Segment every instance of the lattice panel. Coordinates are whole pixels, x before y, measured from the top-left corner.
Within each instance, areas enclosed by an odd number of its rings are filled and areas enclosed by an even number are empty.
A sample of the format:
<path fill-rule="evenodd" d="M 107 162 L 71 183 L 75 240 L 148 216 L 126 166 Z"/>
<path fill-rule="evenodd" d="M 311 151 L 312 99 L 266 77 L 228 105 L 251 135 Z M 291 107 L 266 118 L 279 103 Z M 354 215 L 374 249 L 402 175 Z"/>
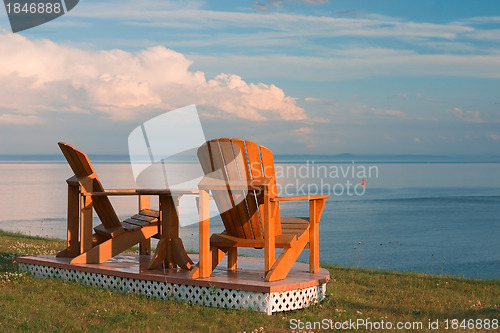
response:
<path fill-rule="evenodd" d="M 323 299 L 326 292 L 326 284 L 309 288 L 269 294 L 265 293 L 254 292 L 177 284 L 121 277 L 109 275 L 85 272 L 31 264 L 19 263 L 19 271 L 28 273 L 37 277 L 48 278 L 56 278 L 66 281 L 74 281 L 89 286 L 97 287 L 124 293 L 138 294 L 148 297 L 164 300 L 168 299 L 213 307 L 233 309 L 250 309 L 270 314 L 277 312 L 293 310 L 303 308 Z"/>
<path fill-rule="evenodd" d="M 271 309 L 271 313 L 276 312 L 287 311 L 299 309 L 306 307 L 323 299 L 324 299 L 326 292 L 326 284 L 321 285 L 303 289 L 292 290 L 284 292 L 276 293 L 271 293 L 270 302 Z"/>

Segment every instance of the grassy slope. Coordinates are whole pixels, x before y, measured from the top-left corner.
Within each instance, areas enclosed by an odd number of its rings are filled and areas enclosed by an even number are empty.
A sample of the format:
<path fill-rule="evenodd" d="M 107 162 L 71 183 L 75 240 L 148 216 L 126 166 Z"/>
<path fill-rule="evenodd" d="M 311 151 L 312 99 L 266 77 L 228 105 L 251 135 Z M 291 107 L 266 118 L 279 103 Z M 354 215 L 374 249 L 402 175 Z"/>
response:
<path fill-rule="evenodd" d="M 328 297 L 322 302 L 304 310 L 276 314 L 271 316 L 253 312 L 216 309 L 168 301 L 160 301 L 134 295 L 126 295 L 55 280 L 44 279 L 18 274 L 13 258 L 20 255 L 52 254 L 65 246 L 63 241 L 32 237 L 0 231 L 0 331 L 110 331 L 148 331 L 257 332 L 261 331 L 272 332 L 289 331 L 290 319 L 299 319 L 303 321 L 319 321 L 327 317 L 336 321 L 368 319 L 373 322 L 383 320 L 395 323 L 400 321 L 423 322 L 425 327 L 429 320 L 452 318 L 462 319 L 479 318 L 500 319 L 500 280 L 486 281 L 411 273 L 383 272 L 379 271 L 328 266 L 332 279 L 327 288 Z M 457 329 L 449 332 L 474 332 L 469 329 Z"/>

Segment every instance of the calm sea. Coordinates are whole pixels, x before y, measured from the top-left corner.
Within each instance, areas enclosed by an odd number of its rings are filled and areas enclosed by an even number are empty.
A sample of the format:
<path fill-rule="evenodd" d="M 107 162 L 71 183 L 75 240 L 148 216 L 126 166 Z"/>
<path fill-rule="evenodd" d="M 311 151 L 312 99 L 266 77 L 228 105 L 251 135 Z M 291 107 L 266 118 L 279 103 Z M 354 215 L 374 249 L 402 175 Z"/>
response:
<path fill-rule="evenodd" d="M 369 158 L 355 163 L 345 159 L 300 157 L 278 159 L 277 170 L 281 195 L 290 195 L 310 191 L 317 193 L 330 193 L 320 224 L 320 262 L 348 266 L 454 275 L 477 278 L 500 278 L 500 163 L 488 161 L 481 163 L 450 161 L 442 162 L 423 158 L 408 160 L 369 162 Z M 66 181 L 72 174 L 67 164 L 59 161 L 18 161 L 8 158 L 0 163 L 0 229 L 21 232 L 26 234 L 65 238 Z M 135 184 L 130 167 L 127 163 L 101 161 L 94 166 L 105 188 L 134 188 Z M 187 200 L 181 203 L 181 234 L 186 248 L 197 249 L 197 235 L 196 214 L 191 201 Z M 125 218 L 135 213 L 136 201 L 132 197 L 112 199 L 119 216 Z M 308 216 L 308 203 L 287 203 L 281 205 L 282 216 Z M 212 218 L 212 231 L 222 231 L 222 224 L 218 218 Z M 300 257 L 307 262 L 307 252 Z M 248 254 L 262 254 L 251 250 Z"/>

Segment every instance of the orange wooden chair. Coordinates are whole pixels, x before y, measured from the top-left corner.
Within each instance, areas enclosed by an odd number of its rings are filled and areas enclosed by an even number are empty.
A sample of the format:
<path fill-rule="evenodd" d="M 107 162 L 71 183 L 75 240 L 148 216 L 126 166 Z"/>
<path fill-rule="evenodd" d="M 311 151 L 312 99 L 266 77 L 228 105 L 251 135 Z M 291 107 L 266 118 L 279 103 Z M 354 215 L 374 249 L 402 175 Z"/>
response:
<path fill-rule="evenodd" d="M 270 150 L 251 141 L 224 138 L 209 141 L 199 148 L 198 154 L 205 176 L 199 184 L 200 194 L 200 262 L 191 273 L 191 277 L 208 277 L 225 255 L 228 254 L 228 269 L 233 270 L 237 269 L 237 247 L 264 248 L 265 274 L 265 281 L 272 281 L 284 279 L 304 248 L 310 247 L 310 272 L 319 272 L 318 224 L 328 195 L 319 195 L 288 197 L 278 197 L 277 192 L 273 156 Z M 215 201 L 225 228 L 224 232 L 214 234 L 210 237 L 208 254 L 208 243 L 204 238 L 203 226 L 208 227 L 208 223 L 204 224 L 208 218 L 207 208 L 209 190 Z M 279 201 L 309 200 L 309 218 L 285 217 L 280 216 Z M 275 248 L 283 248 L 283 252 L 275 260 Z M 211 265 L 207 265 L 206 260 L 211 258 Z"/>
<path fill-rule="evenodd" d="M 57 254 L 58 257 L 71 257 L 71 264 L 86 263 L 101 263 L 139 243 L 141 254 L 149 254 L 150 248 L 150 238 L 158 234 L 158 224 L 159 212 L 150 209 L 150 201 L 149 196 L 141 195 L 134 190 L 111 190 L 105 191 L 86 154 L 70 145 L 62 142 L 58 144 L 75 175 L 67 180 L 68 186 L 68 241 L 67 248 Z M 139 213 L 121 222 L 112 206 L 108 196 L 113 195 L 139 195 Z M 98 225 L 92 232 L 93 208 L 95 210 L 102 224 Z"/>

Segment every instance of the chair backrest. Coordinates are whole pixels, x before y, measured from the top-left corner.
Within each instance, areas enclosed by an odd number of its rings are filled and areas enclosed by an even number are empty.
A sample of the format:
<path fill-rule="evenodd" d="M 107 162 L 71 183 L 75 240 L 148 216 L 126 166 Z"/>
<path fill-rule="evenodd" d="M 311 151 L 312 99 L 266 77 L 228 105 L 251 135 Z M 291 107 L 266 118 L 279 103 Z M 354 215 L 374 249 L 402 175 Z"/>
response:
<path fill-rule="evenodd" d="M 93 192 L 104 192 L 103 187 L 98 178 L 86 154 L 72 146 L 63 142 L 59 142 L 58 144 L 67 161 L 76 177 L 81 178 L 94 175 L 95 179 L 93 185 Z M 95 196 L 93 199 L 93 206 L 98 216 L 105 228 L 111 228 L 121 227 L 121 223 L 114 210 L 107 196 Z"/>
<path fill-rule="evenodd" d="M 269 149 L 254 142 L 237 139 L 223 138 L 208 141 L 198 149 L 198 158 L 205 174 L 216 174 L 218 178 L 226 180 L 250 180 L 263 177 L 268 177 L 273 179 L 269 187 L 270 195 L 276 195 L 276 186 L 273 154 Z M 263 213 L 263 196 L 251 191 L 233 190 L 229 187 L 226 191 L 212 191 L 212 195 L 216 203 L 227 233 L 232 236 L 249 239 L 263 239 L 263 223 L 262 219 Z M 275 224 L 275 235 L 281 234 L 279 207 L 275 207 L 275 212 L 271 221 Z"/>

